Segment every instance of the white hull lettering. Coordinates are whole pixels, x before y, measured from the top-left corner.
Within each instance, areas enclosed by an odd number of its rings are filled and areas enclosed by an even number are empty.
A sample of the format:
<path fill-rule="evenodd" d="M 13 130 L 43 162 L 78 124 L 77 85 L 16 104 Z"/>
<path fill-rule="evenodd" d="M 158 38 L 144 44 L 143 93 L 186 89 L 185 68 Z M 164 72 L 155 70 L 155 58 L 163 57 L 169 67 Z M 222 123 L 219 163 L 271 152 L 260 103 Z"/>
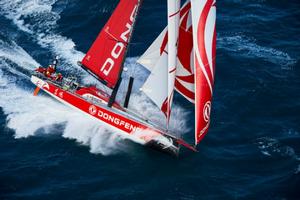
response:
<path fill-rule="evenodd" d="M 131 132 L 136 130 L 138 128 L 133 125 L 118 118 L 112 116 L 108 114 L 103 112 L 104 111 L 99 110 L 97 114 L 97 116 L 106 120 L 110 122 L 115 124 L 115 125 L 123 127 L 128 130 L 131 131 Z"/>

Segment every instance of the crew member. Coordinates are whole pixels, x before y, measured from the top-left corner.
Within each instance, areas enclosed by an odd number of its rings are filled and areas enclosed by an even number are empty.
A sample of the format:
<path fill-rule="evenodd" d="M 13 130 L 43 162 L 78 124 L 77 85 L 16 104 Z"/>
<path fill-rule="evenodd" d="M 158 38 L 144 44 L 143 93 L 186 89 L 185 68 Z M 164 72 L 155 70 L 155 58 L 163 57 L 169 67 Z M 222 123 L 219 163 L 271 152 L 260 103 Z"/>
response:
<path fill-rule="evenodd" d="M 61 73 L 57 73 L 55 79 L 55 81 L 62 81 L 63 77 Z"/>
<path fill-rule="evenodd" d="M 45 75 L 45 76 L 49 78 L 53 78 L 52 75 L 56 73 L 56 69 L 58 62 L 58 56 L 56 56 L 52 63 L 52 64 L 49 65 L 46 70 Z M 55 77 L 54 77 L 55 79 L 57 78 Z M 60 76 L 59 78 L 61 79 Z"/>

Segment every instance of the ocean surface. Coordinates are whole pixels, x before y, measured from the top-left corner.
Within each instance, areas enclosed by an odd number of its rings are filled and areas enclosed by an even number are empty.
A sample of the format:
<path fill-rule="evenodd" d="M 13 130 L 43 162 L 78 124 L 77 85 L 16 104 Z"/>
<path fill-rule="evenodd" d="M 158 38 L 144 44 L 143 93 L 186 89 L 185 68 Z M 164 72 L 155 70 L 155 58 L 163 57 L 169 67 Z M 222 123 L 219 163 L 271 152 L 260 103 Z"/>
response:
<path fill-rule="evenodd" d="M 114 134 L 106 127 L 101 126 L 83 115 L 59 103 L 42 92 L 36 98 L 32 95 L 34 88 L 30 81 L 30 72 L 39 65 L 47 65 L 56 54 L 60 57 L 59 69 L 64 75 L 77 74 L 83 83 L 95 83 L 93 79 L 75 65 L 82 58 L 117 4 L 114 0 L 0 0 L 0 199 L 144 199 L 192 200 L 201 199 L 268 199 L 273 200 L 300 199 L 300 2 L 296 0 L 221 0 L 217 1 L 217 62 L 211 126 L 209 133 L 198 147 L 199 153 L 193 153 L 183 149 L 179 158 L 175 158 L 131 142 Z M 123 76 L 132 75 L 136 77 L 133 96 L 129 106 L 157 121 L 162 117 L 155 107 L 137 91 L 150 73 L 135 62 L 158 35 L 166 24 L 166 2 L 158 0 L 144 0 L 126 63 L 128 70 Z M 192 143 L 193 137 L 193 107 L 182 97 L 176 95 L 174 109 L 172 113 L 171 128 Z M 126 80 L 117 99 L 123 101 Z"/>

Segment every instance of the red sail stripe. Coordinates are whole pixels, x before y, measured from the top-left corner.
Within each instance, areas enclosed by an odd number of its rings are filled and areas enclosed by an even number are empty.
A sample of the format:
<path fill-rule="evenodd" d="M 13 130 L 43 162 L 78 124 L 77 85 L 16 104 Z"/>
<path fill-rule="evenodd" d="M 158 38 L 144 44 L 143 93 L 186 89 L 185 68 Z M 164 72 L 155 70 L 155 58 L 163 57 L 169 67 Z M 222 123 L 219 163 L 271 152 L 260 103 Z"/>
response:
<path fill-rule="evenodd" d="M 170 105 L 171 105 L 170 103 L 172 99 L 173 98 L 169 98 L 167 97 L 164 101 L 161 107 L 161 110 L 165 115 L 168 121 L 169 121 L 171 112 Z M 172 91 L 171 97 L 173 97 L 173 93 Z"/>
<path fill-rule="evenodd" d="M 198 44 L 200 55 L 205 68 L 205 70 L 202 69 L 200 65 L 200 61 L 198 60 L 198 56 L 194 55 L 195 61 L 195 75 L 196 89 L 195 93 L 196 97 L 195 101 L 196 105 L 195 116 L 196 114 L 195 141 L 197 145 L 202 138 L 207 134 L 210 121 L 210 117 L 211 103 L 212 93 L 209 84 L 210 83 L 212 88 L 213 84 L 213 80 L 215 60 L 216 37 L 215 26 L 214 29 L 213 41 L 205 41 L 205 26 L 207 22 L 207 18 L 211 8 L 213 4 L 213 0 L 208 0 L 201 14 L 198 25 L 198 29 L 197 34 Z M 213 72 L 210 70 L 205 47 L 205 42 L 212 42 L 213 68 Z M 205 76 L 205 71 L 209 77 L 209 82 L 208 81 Z"/>
<path fill-rule="evenodd" d="M 181 80 L 182 81 L 194 84 L 195 80 L 194 82 L 194 74 L 190 74 L 192 75 L 184 76 L 176 76 L 176 78 Z"/>
<path fill-rule="evenodd" d="M 213 86 L 213 79 L 214 81 L 213 75 L 210 69 L 210 65 L 208 61 L 206 48 L 205 45 L 205 31 L 207 20 L 208 15 L 210 10 L 213 3 L 213 0 L 208 0 L 204 7 L 203 12 L 202 12 L 199 20 L 198 29 L 198 35 L 197 33 L 198 41 L 198 46 L 202 62 L 204 66 L 206 72 L 208 76 L 211 86 Z"/>
<path fill-rule="evenodd" d="M 168 32 L 167 30 L 163 39 L 163 41 L 160 48 L 160 54 L 161 56 L 164 51 L 165 51 L 168 41 Z M 183 15 L 187 14 L 187 11 L 188 13 L 191 7 L 191 3 L 189 2 L 187 5 L 180 9 L 180 17 L 185 16 Z M 184 20 L 187 21 L 187 20 L 188 19 Z M 186 27 L 186 22 L 185 25 Z M 182 26 L 181 24 L 180 27 Z M 190 32 L 192 31 L 191 29 Z"/>
<path fill-rule="evenodd" d="M 188 3 L 182 8 L 181 7 L 180 16 L 181 17 L 189 11 L 191 7 L 191 3 L 190 2 Z"/>
<path fill-rule="evenodd" d="M 180 10 L 179 10 L 173 14 L 169 16 L 169 18 L 174 16 L 180 13 Z"/>
<path fill-rule="evenodd" d="M 175 80 L 175 85 L 176 89 L 182 93 L 184 95 L 189 98 L 193 100 L 195 99 L 195 95 L 194 92 L 193 92 L 189 90 L 184 86 L 177 80 Z"/>
<path fill-rule="evenodd" d="M 187 26 L 187 25 L 190 9 L 184 9 L 191 6 L 187 6 L 182 9 L 186 12 L 184 14 L 182 11 L 182 15 L 183 19 L 181 21 L 179 33 L 178 48 L 178 58 L 180 62 L 185 69 L 192 74 L 193 69 L 192 71 L 193 66 L 191 62 L 191 56 L 193 49 L 193 40 L 192 31 L 192 27 L 191 25 L 188 29 Z"/>
<path fill-rule="evenodd" d="M 161 56 L 164 51 L 167 51 L 165 50 L 168 43 L 168 31 L 166 31 L 166 33 L 163 39 L 160 49 L 160 54 Z"/>

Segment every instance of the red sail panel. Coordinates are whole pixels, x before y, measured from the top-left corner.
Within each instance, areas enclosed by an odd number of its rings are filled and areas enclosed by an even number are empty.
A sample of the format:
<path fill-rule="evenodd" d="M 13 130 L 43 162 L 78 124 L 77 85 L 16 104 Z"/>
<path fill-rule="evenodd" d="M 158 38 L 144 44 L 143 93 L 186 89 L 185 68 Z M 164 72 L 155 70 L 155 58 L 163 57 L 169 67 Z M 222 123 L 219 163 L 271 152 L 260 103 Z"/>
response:
<path fill-rule="evenodd" d="M 192 13 L 194 42 L 194 52 L 195 74 L 195 143 L 198 144 L 208 131 L 209 126 L 210 122 L 211 102 L 213 92 L 214 78 L 215 67 L 216 45 L 216 0 L 197 1 L 199 0 L 191 0 L 192 9 Z"/>
<path fill-rule="evenodd" d="M 85 56 L 82 61 L 82 65 L 87 68 L 101 80 L 106 82 L 108 87 L 113 88 L 116 84 L 119 78 L 122 68 L 123 62 L 127 47 L 131 37 L 134 24 L 137 13 L 137 10 L 139 6 L 140 0 L 120 0 L 120 1 L 112 15 Z"/>

